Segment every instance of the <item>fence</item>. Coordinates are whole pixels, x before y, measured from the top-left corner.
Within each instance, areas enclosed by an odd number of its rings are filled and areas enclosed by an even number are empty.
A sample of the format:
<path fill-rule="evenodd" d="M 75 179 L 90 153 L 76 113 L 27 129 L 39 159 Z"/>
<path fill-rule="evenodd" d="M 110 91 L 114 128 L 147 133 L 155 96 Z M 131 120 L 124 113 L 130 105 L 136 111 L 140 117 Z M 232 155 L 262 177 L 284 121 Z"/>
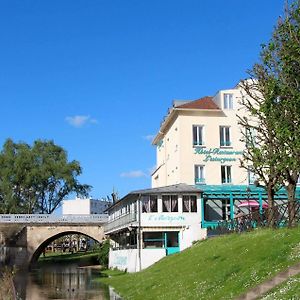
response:
<path fill-rule="evenodd" d="M 109 217 L 105 214 L 83 215 L 66 215 L 58 216 L 60 215 L 36 214 L 0 214 L 0 223 L 8 223 L 31 224 L 52 224 L 56 223 L 71 224 L 85 224 L 106 223 Z"/>
<path fill-rule="evenodd" d="M 300 222 L 300 202 L 294 202 L 292 203 L 286 203 L 269 208 L 263 209 L 261 213 L 259 211 L 255 211 L 245 215 L 237 217 L 231 220 L 225 221 L 220 221 L 216 227 L 216 228 L 210 230 L 215 234 L 223 234 L 235 232 L 240 232 L 252 230 L 252 229 L 262 227 L 269 227 L 278 228 L 290 226 L 290 227 Z"/>

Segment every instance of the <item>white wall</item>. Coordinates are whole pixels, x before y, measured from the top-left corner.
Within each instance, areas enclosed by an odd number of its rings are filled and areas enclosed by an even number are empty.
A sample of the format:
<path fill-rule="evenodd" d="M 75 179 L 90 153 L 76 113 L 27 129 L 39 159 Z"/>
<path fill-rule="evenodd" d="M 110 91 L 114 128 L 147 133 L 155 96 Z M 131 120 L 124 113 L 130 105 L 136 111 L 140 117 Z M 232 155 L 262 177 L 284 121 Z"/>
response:
<path fill-rule="evenodd" d="M 138 254 L 138 249 L 114 250 L 110 249 L 109 256 L 109 268 L 116 268 L 120 270 L 127 270 L 127 272 L 136 272 L 140 271 L 139 267 L 140 269 Z M 145 269 L 167 255 L 166 254 L 165 249 L 141 249 L 141 269 Z"/>
<path fill-rule="evenodd" d="M 69 200 L 63 200 L 62 209 L 62 213 L 63 215 L 68 214 L 90 214 L 90 203 L 89 199 L 85 199 L 75 198 L 77 199 Z"/>
<path fill-rule="evenodd" d="M 204 229 L 200 228 L 200 225 L 196 226 L 192 226 L 194 225 L 184 228 L 180 233 L 180 251 L 181 251 L 191 246 L 192 246 L 193 242 L 200 240 L 203 240 L 207 238 L 207 229 Z"/>
<path fill-rule="evenodd" d="M 114 250 L 110 249 L 109 256 L 109 268 L 116 268 L 120 270 L 127 270 L 127 272 L 136 272 L 140 271 L 140 266 L 138 254 L 138 249 L 134 249 Z M 191 246 L 193 241 L 201 240 L 206 238 L 207 231 L 198 227 L 190 226 L 181 230 L 179 235 L 181 240 L 179 241 L 180 247 L 180 251 L 181 251 Z M 147 268 L 166 256 L 166 250 L 163 248 L 154 248 L 152 249 L 141 249 L 141 269 Z"/>
<path fill-rule="evenodd" d="M 108 208 L 108 206 L 109 202 L 106 201 L 87 198 L 74 198 L 76 199 L 64 200 L 63 199 L 62 210 L 62 214 L 100 214 L 104 213 L 104 210 Z"/>

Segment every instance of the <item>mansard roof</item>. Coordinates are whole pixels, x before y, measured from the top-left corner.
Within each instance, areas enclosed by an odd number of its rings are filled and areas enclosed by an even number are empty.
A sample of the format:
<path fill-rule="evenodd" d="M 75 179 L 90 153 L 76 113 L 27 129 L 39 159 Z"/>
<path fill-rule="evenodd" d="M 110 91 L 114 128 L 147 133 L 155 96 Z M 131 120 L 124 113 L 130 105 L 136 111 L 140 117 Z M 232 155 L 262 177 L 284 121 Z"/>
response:
<path fill-rule="evenodd" d="M 210 96 L 206 96 L 199 99 L 192 101 L 187 102 L 183 104 L 174 107 L 181 109 L 196 109 L 213 110 L 220 110 L 220 109 L 215 103 L 212 99 L 214 98 Z M 174 104 L 176 105 L 176 101 Z"/>
<path fill-rule="evenodd" d="M 173 101 L 173 105 L 168 111 L 168 113 L 161 123 L 160 129 L 158 134 L 154 138 L 152 143 L 156 146 L 157 143 L 161 138 L 164 134 L 166 129 L 170 123 L 174 120 L 180 111 L 215 111 L 222 111 L 218 106 L 213 100 L 213 97 L 209 96 L 206 96 L 196 100 L 187 100 L 189 101 L 183 100 L 175 100 Z"/>

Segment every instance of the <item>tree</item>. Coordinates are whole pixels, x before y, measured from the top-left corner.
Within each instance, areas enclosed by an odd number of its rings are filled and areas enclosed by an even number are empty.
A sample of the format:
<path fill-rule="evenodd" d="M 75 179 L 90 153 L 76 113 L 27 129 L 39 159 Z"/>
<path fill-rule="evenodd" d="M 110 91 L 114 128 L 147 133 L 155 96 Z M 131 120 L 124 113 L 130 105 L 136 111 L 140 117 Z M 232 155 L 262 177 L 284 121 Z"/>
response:
<path fill-rule="evenodd" d="M 276 136 L 281 146 L 282 158 L 285 165 L 284 176 L 284 182 L 288 197 L 290 226 L 295 220 L 295 191 L 300 169 L 300 6 L 300 2 L 296 1 L 290 7 L 286 5 L 285 15 L 284 19 L 280 19 L 277 26 L 274 31 L 272 39 L 265 48 L 269 65 L 272 66 L 273 72 L 276 79 L 276 86 L 279 94 L 277 103 L 279 112 L 278 114 Z"/>
<path fill-rule="evenodd" d="M 289 213 L 290 220 L 294 220 L 295 210 L 295 190 L 300 168 L 300 15 L 299 0 L 290 6 L 286 6 L 286 14 L 283 20 L 280 18 L 271 38 L 268 44 L 264 45 L 260 56 L 261 62 L 255 65 L 250 72 L 252 79 L 252 85 L 244 81 L 243 87 L 251 101 L 242 99 L 242 103 L 246 108 L 249 114 L 257 123 L 255 126 L 260 132 L 261 139 L 258 150 L 251 146 L 247 148 L 245 158 L 253 162 L 257 169 L 268 167 L 266 174 L 272 181 L 276 178 L 276 184 L 280 183 L 285 186 L 288 195 Z M 245 118 L 241 120 L 241 124 L 247 128 L 251 127 L 251 122 Z M 258 173 L 257 173 L 261 182 L 265 174 Z M 258 156 L 254 154 L 258 152 L 262 152 L 268 155 Z M 261 96 L 259 101 L 257 101 L 257 95 Z"/>
<path fill-rule="evenodd" d="M 109 259 L 109 258 L 110 240 L 108 239 L 104 241 L 101 246 L 100 246 L 98 259 L 100 264 L 104 267 L 106 268 L 108 267 Z"/>
<path fill-rule="evenodd" d="M 20 213 L 24 212 L 24 198 L 25 186 L 30 176 L 29 171 L 31 167 L 30 148 L 27 144 L 22 143 L 18 144 L 14 144 L 12 140 L 8 139 L 5 143 L 2 151 L 0 155 L 0 211 L 3 213 Z"/>
<path fill-rule="evenodd" d="M 39 140 L 35 141 L 32 147 L 25 143 L 15 143 L 9 138 L 5 143 L 0 154 L 0 213 L 52 213 L 61 203 L 61 202 L 68 194 L 72 193 L 87 196 L 90 186 L 78 182 L 77 178 L 82 172 L 79 162 L 75 161 L 68 162 L 66 151 L 59 146 L 55 145 L 53 141 L 43 141 Z"/>
<path fill-rule="evenodd" d="M 243 137 L 242 140 L 246 146 L 241 162 L 241 166 L 254 173 L 258 178 L 256 185 L 260 186 L 266 189 L 268 197 L 268 203 L 270 209 L 274 206 L 274 196 L 277 190 L 281 187 L 282 179 L 282 166 L 280 165 L 281 157 L 280 152 L 278 152 L 278 144 L 275 138 L 275 131 L 274 124 L 276 120 L 270 112 L 274 112 L 272 105 L 274 98 L 273 90 L 264 78 L 264 73 L 259 65 L 255 65 L 253 69 L 250 73 L 252 79 L 245 80 L 241 82 L 242 93 L 241 102 L 244 112 L 244 114 L 239 115 L 239 123 L 243 129 L 242 133 Z M 272 217 L 270 214 L 270 221 Z"/>

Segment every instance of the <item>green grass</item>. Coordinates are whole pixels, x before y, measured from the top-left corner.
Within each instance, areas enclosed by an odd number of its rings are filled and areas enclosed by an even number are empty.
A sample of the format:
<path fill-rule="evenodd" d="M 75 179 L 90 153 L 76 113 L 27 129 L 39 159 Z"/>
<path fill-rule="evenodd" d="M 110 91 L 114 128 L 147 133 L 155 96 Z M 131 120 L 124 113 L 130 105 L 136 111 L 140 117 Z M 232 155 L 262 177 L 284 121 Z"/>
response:
<path fill-rule="evenodd" d="M 79 252 L 75 253 L 63 252 L 65 253 L 59 252 L 47 252 L 45 258 L 41 255 L 38 260 L 38 264 L 57 263 L 67 263 L 74 262 L 82 264 L 88 264 L 86 263 L 94 264 L 98 264 L 97 260 L 99 253 L 97 252 L 92 251 L 88 251 L 86 252 Z"/>
<path fill-rule="evenodd" d="M 101 281 L 114 287 L 117 292 L 125 299 L 214 299 L 232 299 L 237 296 L 299 261 L 300 261 L 300 228 L 293 229 L 281 229 L 277 230 L 265 229 L 242 234 L 233 234 L 210 239 L 200 242 L 180 253 L 169 256 L 143 271 L 138 273 L 113 276 L 109 278 L 100 278 Z"/>

